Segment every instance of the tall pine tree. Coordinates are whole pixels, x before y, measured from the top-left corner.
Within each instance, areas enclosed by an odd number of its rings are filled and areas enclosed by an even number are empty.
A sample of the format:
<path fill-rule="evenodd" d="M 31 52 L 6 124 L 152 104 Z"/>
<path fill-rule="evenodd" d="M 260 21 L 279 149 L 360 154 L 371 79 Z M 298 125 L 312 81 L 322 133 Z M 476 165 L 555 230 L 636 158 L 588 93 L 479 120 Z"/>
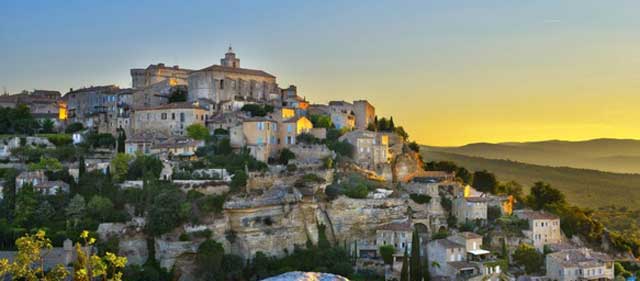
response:
<path fill-rule="evenodd" d="M 420 239 L 416 230 L 414 230 L 412 237 L 411 252 L 411 256 L 410 273 L 411 281 L 422 281 L 422 264 L 420 254 Z"/>
<path fill-rule="evenodd" d="M 405 249 L 402 266 L 400 278 L 400 281 L 409 281 L 409 275 L 408 277 L 409 271 L 408 273 L 409 259 L 408 252 L 406 246 Z"/>

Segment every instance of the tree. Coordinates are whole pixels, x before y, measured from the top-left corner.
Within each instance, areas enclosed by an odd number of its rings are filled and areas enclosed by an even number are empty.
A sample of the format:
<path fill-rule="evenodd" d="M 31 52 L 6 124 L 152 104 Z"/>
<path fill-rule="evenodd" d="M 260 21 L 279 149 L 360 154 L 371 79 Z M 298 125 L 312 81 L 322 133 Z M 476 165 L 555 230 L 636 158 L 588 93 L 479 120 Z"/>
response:
<path fill-rule="evenodd" d="M 409 262 L 409 258 L 407 250 L 407 247 L 405 247 L 404 255 L 403 260 L 400 278 L 400 281 L 409 281 L 409 275 L 408 270 Z"/>
<path fill-rule="evenodd" d="M 494 193 L 496 187 L 498 183 L 494 174 L 484 170 L 480 171 L 476 171 L 473 176 L 473 182 L 472 186 L 476 189 L 481 192 L 488 193 Z"/>
<path fill-rule="evenodd" d="M 113 179 L 117 182 L 119 182 L 125 179 L 129 171 L 129 163 L 132 159 L 131 155 L 123 153 L 117 153 L 115 157 L 111 161 L 110 166 Z"/>
<path fill-rule="evenodd" d="M 411 150 L 417 153 L 421 152 L 420 151 L 420 146 L 414 141 L 413 141 L 409 143 L 408 146 Z"/>
<path fill-rule="evenodd" d="M 37 216 L 36 209 L 38 206 L 37 194 L 35 192 L 31 184 L 24 184 L 16 194 L 16 198 L 15 215 L 14 222 L 18 225 L 25 226 L 28 230 L 33 225 L 36 214 Z"/>
<path fill-rule="evenodd" d="M 107 220 L 114 212 L 114 206 L 110 199 L 99 195 L 94 195 L 91 199 L 87 205 L 87 209 L 89 210 L 90 214 L 96 221 L 103 222 Z"/>
<path fill-rule="evenodd" d="M 328 129 L 334 127 L 330 116 L 326 115 L 310 115 L 309 118 L 312 123 L 314 128 L 326 128 Z"/>
<path fill-rule="evenodd" d="M 81 123 L 75 122 L 77 123 L 72 123 L 67 126 L 65 130 L 65 133 L 70 134 L 72 134 L 83 130 L 84 129 L 84 125 Z"/>
<path fill-rule="evenodd" d="M 326 226 L 322 224 L 320 224 L 317 226 L 318 230 L 318 248 L 323 249 L 327 249 L 331 247 L 331 245 L 328 239 L 327 240 L 326 230 Z"/>
<path fill-rule="evenodd" d="M 393 263 L 393 255 L 395 252 L 395 248 L 391 245 L 383 245 L 379 247 L 379 251 L 382 258 L 385 264 L 390 265 Z M 406 247 L 405 249 L 405 254 L 406 252 Z"/>
<path fill-rule="evenodd" d="M 415 229 L 413 232 L 411 246 L 411 253 L 410 274 L 411 280 L 422 280 L 422 265 L 420 253 L 420 239 L 417 231 Z"/>
<path fill-rule="evenodd" d="M 528 195 L 526 200 L 528 205 L 535 210 L 545 209 L 555 204 L 566 204 L 566 200 L 564 194 L 559 190 L 551 187 L 549 184 L 540 181 L 535 183 L 533 187 L 531 187 L 530 194 Z"/>
<path fill-rule="evenodd" d="M 118 128 L 117 133 L 117 138 L 116 142 L 117 150 L 118 153 L 125 153 L 126 139 L 126 135 L 125 131 L 121 128 Z"/>
<path fill-rule="evenodd" d="M 116 281 L 122 281 L 123 272 L 121 272 L 127 264 L 127 257 L 120 257 L 107 251 L 103 257 L 90 253 L 91 249 L 94 245 L 97 239 L 89 237 L 89 233 L 86 230 L 81 233 L 80 238 L 84 240 L 84 245 L 77 243 L 75 244 L 77 260 L 74 266 L 74 281 L 89 281 L 93 280 Z"/>
<path fill-rule="evenodd" d="M 168 99 L 169 104 L 170 103 L 183 102 L 186 102 L 188 93 L 187 90 L 182 87 L 177 87 L 173 89 Z"/>
<path fill-rule="evenodd" d="M 409 137 L 408 133 L 405 130 L 402 126 L 398 126 L 397 128 L 396 126 L 394 130 L 396 134 L 403 138 L 404 141 L 407 141 Z"/>
<path fill-rule="evenodd" d="M 166 233 L 170 231 L 186 219 L 181 202 L 184 202 L 184 193 L 180 191 L 172 185 L 158 186 L 159 192 L 151 201 L 148 212 L 147 217 L 146 232 L 151 235 L 156 236 Z"/>
<path fill-rule="evenodd" d="M 131 180 L 135 180 L 142 179 L 146 177 L 149 178 L 158 179 L 161 173 L 164 166 L 162 162 L 158 157 L 149 155 L 138 154 L 134 160 L 132 161 L 127 174 L 127 179 Z"/>
<path fill-rule="evenodd" d="M 288 161 L 295 159 L 296 155 L 290 150 L 286 148 L 283 148 L 280 152 L 278 161 L 282 164 L 286 165 L 290 162 Z"/>
<path fill-rule="evenodd" d="M 78 166 L 78 179 L 82 178 L 85 175 L 86 171 L 86 165 L 84 156 L 80 156 Z"/>
<path fill-rule="evenodd" d="M 53 247 L 50 240 L 46 236 L 44 230 L 39 230 L 36 234 L 32 235 L 28 234 L 16 240 L 16 244 L 18 251 L 12 262 L 7 259 L 0 259 L 0 278 L 4 279 L 8 274 L 14 280 L 45 281 L 62 281 L 66 279 L 69 274 L 65 268 L 65 265 L 59 264 L 48 270 L 45 267 L 45 262 L 43 256 L 44 252 L 49 251 Z"/>
<path fill-rule="evenodd" d="M 68 224 L 74 229 L 76 228 L 80 221 L 84 218 L 86 205 L 84 197 L 80 194 L 76 194 L 70 201 L 65 210 L 66 216 L 67 214 Z"/>
<path fill-rule="evenodd" d="M 210 137 L 208 128 L 201 124 L 196 123 L 191 125 L 186 128 L 187 136 L 193 139 L 198 140 L 206 140 Z"/>
<path fill-rule="evenodd" d="M 526 273 L 531 274 L 539 272 L 542 267 L 544 263 L 544 259 L 543 255 L 536 250 L 533 246 L 528 244 L 522 243 L 518 247 L 513 254 L 513 262 L 523 267 L 524 267 Z"/>
<path fill-rule="evenodd" d="M 224 256 L 224 249 L 222 245 L 214 240 L 205 240 L 199 247 L 196 256 L 196 264 L 198 268 L 198 273 L 203 280 L 223 280 L 220 275 L 224 274 L 221 269 Z"/>
<path fill-rule="evenodd" d="M 45 157 L 41 157 L 38 163 L 32 163 L 29 165 L 29 169 L 33 171 L 38 170 L 52 171 L 57 172 L 55 171 L 60 171 L 64 168 L 62 164 L 58 159 Z"/>
<path fill-rule="evenodd" d="M 517 182 L 513 181 L 509 181 L 507 182 L 503 182 L 499 183 L 496 189 L 496 193 L 499 194 L 508 195 L 512 195 L 515 199 L 519 201 L 522 200 L 523 196 L 523 190 L 522 185 L 521 185 Z"/>
<path fill-rule="evenodd" d="M 41 125 L 42 129 L 42 133 L 53 133 L 55 124 L 52 120 L 48 119 L 46 119 L 42 121 Z"/>

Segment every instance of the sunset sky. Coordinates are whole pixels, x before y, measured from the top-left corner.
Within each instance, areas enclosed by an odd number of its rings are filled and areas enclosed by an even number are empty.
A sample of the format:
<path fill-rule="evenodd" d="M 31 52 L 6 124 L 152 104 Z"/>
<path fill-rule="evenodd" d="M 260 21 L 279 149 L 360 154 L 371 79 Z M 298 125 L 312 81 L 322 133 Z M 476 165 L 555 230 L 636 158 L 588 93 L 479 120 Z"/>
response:
<path fill-rule="evenodd" d="M 336 100 L 368 99 L 375 106 L 379 116 L 393 116 L 396 124 L 404 125 L 414 140 L 429 145 L 459 145 L 474 142 L 523 141 L 553 139 L 579 140 L 602 137 L 621 138 L 640 138 L 640 1 L 558 1 L 468 1 L 92 1 L 5 1 L 0 9 L 0 87 L 13 94 L 24 89 L 53 89 L 65 92 L 70 88 L 94 85 L 115 84 L 125 87 L 131 86 L 129 70 L 160 62 L 196 70 L 217 63 L 231 43 L 244 67 L 265 70 L 277 76 L 280 87 L 296 84 L 300 94 L 313 102 Z"/>

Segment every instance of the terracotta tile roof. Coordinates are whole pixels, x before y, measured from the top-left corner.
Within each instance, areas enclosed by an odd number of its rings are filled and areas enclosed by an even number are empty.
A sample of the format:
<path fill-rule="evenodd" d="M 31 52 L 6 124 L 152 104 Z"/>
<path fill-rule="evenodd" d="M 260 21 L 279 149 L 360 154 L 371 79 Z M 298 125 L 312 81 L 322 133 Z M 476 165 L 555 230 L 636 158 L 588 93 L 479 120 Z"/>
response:
<path fill-rule="evenodd" d="M 439 239 L 433 241 L 438 244 L 444 248 L 450 249 L 451 248 L 465 248 L 465 246 L 447 239 Z"/>
<path fill-rule="evenodd" d="M 581 248 L 579 249 L 570 249 L 548 254 L 548 256 L 556 261 L 566 267 L 592 267 L 601 266 L 605 262 L 613 261 L 613 259 L 608 255 L 604 253 L 591 250 L 587 248 Z"/>
<path fill-rule="evenodd" d="M 518 210 L 514 212 L 515 215 L 521 218 L 532 220 L 552 220 L 559 219 L 559 217 L 553 214 L 546 212 L 542 211 L 524 210 Z"/>

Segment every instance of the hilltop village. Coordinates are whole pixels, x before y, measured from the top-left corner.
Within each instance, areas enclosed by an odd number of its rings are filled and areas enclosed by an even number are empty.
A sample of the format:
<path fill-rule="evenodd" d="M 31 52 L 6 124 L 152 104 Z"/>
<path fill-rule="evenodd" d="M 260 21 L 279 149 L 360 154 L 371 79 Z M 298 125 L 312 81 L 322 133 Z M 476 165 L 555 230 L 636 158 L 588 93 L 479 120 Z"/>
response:
<path fill-rule="evenodd" d="M 259 280 L 290 271 L 329 272 L 357 280 L 610 280 L 632 276 L 635 252 L 564 201 L 563 194 L 542 182 L 535 185 L 527 196 L 516 183 L 501 183 L 488 171 L 471 172 L 452 163 L 428 161 L 420 153 L 420 147 L 391 116 L 377 116 L 375 106 L 366 100 L 339 101 L 317 104 L 306 99 L 296 86 L 281 87 L 272 73 L 243 67 L 231 47 L 219 63 L 199 69 L 186 69 L 160 63 L 130 70 L 132 88 L 109 85 L 70 89 L 68 93 L 40 90 L 0 96 L 2 203 L 0 258 L 16 259 L 15 239 L 43 228 L 53 243 L 52 254 L 44 256 L 48 267 L 59 263 L 71 268 L 77 258 L 72 245 L 85 229 L 96 239 L 96 252 L 111 251 L 128 258 L 123 280 Z"/>

